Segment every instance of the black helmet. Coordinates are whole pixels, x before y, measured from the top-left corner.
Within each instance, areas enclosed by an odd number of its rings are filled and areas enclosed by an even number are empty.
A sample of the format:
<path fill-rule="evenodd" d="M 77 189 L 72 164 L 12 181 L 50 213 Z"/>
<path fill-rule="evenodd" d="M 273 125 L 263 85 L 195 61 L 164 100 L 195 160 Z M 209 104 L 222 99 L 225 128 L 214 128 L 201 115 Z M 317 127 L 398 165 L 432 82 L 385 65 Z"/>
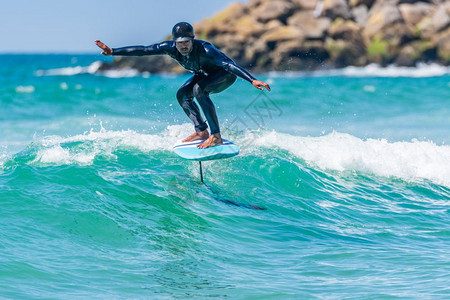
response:
<path fill-rule="evenodd" d="M 194 38 L 194 28 L 189 23 L 185 22 L 180 22 L 175 25 L 172 30 L 172 39 L 175 41 L 184 41 L 189 40 Z"/>

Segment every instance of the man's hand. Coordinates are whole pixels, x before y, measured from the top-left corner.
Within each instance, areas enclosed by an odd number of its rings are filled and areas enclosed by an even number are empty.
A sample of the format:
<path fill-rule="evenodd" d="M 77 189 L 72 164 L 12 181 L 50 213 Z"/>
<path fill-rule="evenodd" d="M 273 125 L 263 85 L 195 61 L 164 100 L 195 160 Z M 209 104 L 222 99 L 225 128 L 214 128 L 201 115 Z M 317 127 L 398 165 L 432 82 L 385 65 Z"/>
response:
<path fill-rule="evenodd" d="M 252 83 L 253 86 L 260 90 L 264 90 L 264 88 L 262 87 L 265 87 L 268 91 L 272 91 L 271 90 L 270 86 L 266 83 L 262 81 L 257 80 L 253 80 Z"/>
<path fill-rule="evenodd" d="M 96 40 L 95 42 L 97 46 L 103 50 L 101 53 L 102 54 L 106 56 L 108 56 L 112 55 L 113 52 L 112 49 L 99 40 Z"/>

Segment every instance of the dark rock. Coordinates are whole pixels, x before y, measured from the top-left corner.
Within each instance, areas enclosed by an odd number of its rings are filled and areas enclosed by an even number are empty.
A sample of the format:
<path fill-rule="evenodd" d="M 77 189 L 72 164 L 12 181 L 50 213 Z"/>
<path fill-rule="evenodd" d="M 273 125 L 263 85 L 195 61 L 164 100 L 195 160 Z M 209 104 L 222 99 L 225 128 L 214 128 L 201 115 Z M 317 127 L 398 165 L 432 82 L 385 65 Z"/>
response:
<path fill-rule="evenodd" d="M 375 0 L 350 0 L 349 3 L 350 7 L 353 7 L 364 6 L 368 8 L 372 8 L 370 7 L 374 4 Z"/>
<path fill-rule="evenodd" d="M 233 4 L 217 14 L 194 25 L 197 38 L 210 41 L 239 64 L 255 72 L 275 70 L 309 70 L 313 69 L 343 67 L 351 65 L 360 66 L 372 63 L 387 65 L 393 63 L 403 66 L 412 66 L 420 62 L 437 62 L 446 65 L 450 64 L 450 1 L 446 0 L 295 0 L 250 0 L 248 4 L 238 3 Z M 148 57 L 115 57 L 113 63 L 102 65 L 101 70 L 117 68 L 132 68 L 142 72 L 158 73 L 163 72 L 185 72 L 179 65 L 166 56 L 150 56 Z"/>
<path fill-rule="evenodd" d="M 327 17 L 333 20 L 337 18 L 342 18 L 346 19 L 350 18 L 350 12 L 348 2 L 345 0 L 323 0 L 323 6 L 321 14 L 321 16 Z"/>
<path fill-rule="evenodd" d="M 434 7 L 430 4 L 422 2 L 421 2 L 411 4 L 409 3 L 405 4 L 401 4 L 398 6 L 401 13 L 402 17 L 406 24 L 411 25 L 415 25 L 419 23 L 424 17 L 428 15 L 433 8 Z"/>
<path fill-rule="evenodd" d="M 438 35 L 436 37 L 434 40 L 437 50 L 437 56 L 439 60 L 439 62 L 443 64 L 448 65 L 450 64 L 450 29 L 449 27 L 446 31 L 442 32 Z"/>
<path fill-rule="evenodd" d="M 274 19 L 279 19 L 282 23 L 286 23 L 287 16 L 291 15 L 296 7 L 295 4 L 290 1 L 284 0 L 274 0 L 270 1 L 263 1 L 254 9 L 249 12 L 258 19 L 257 20 L 264 23 Z"/>
<path fill-rule="evenodd" d="M 368 10 L 367 6 L 363 5 L 360 5 L 353 8 L 351 11 L 352 18 L 360 25 L 364 27 L 366 23 L 368 18 Z"/>
<path fill-rule="evenodd" d="M 365 36 L 370 39 L 375 35 L 380 33 L 384 30 L 396 23 L 401 23 L 403 20 L 400 11 L 393 1 L 378 1 L 372 8 L 369 12 L 369 17 L 366 23 L 365 27 L 363 31 Z"/>
<path fill-rule="evenodd" d="M 310 10 L 306 10 L 304 11 L 299 11 L 294 14 L 290 17 L 289 17 L 287 21 L 288 25 L 292 25 L 301 29 L 302 33 L 306 39 L 315 40 L 317 39 L 324 40 L 328 29 L 331 23 L 330 19 L 321 17 L 314 17 L 314 11 Z"/>

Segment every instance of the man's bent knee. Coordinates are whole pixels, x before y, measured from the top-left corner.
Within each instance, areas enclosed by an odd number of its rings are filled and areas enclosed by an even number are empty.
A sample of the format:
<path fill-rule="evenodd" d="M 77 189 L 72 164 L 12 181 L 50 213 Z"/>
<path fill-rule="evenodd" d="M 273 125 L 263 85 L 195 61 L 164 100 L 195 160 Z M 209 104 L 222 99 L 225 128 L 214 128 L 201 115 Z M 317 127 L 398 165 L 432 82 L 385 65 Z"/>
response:
<path fill-rule="evenodd" d="M 186 96 L 186 94 L 184 90 L 183 89 L 179 89 L 177 92 L 176 97 L 180 105 L 182 105 L 182 102 L 186 101 L 184 100 Z"/>
<path fill-rule="evenodd" d="M 202 87 L 198 84 L 195 84 L 193 88 L 193 94 L 194 96 L 198 101 L 202 101 L 204 98 L 208 97 L 208 93 L 206 93 Z"/>

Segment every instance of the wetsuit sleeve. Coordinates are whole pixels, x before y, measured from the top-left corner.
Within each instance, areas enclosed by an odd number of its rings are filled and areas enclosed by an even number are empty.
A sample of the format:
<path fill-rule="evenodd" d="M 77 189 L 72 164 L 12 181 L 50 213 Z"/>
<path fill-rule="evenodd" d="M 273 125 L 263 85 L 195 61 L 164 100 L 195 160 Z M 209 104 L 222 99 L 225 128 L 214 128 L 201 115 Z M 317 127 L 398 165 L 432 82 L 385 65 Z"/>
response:
<path fill-rule="evenodd" d="M 243 68 L 235 63 L 235 62 L 223 53 L 213 46 L 208 43 L 205 47 L 206 52 L 212 63 L 241 78 L 250 82 L 250 83 L 254 80 L 256 80 L 256 78 Z"/>
<path fill-rule="evenodd" d="M 136 56 L 153 55 L 157 55 L 170 54 L 173 50 L 173 42 L 163 42 L 161 43 L 155 44 L 147 46 L 130 46 L 118 48 L 112 48 L 113 52 L 112 55 L 129 56 Z"/>

